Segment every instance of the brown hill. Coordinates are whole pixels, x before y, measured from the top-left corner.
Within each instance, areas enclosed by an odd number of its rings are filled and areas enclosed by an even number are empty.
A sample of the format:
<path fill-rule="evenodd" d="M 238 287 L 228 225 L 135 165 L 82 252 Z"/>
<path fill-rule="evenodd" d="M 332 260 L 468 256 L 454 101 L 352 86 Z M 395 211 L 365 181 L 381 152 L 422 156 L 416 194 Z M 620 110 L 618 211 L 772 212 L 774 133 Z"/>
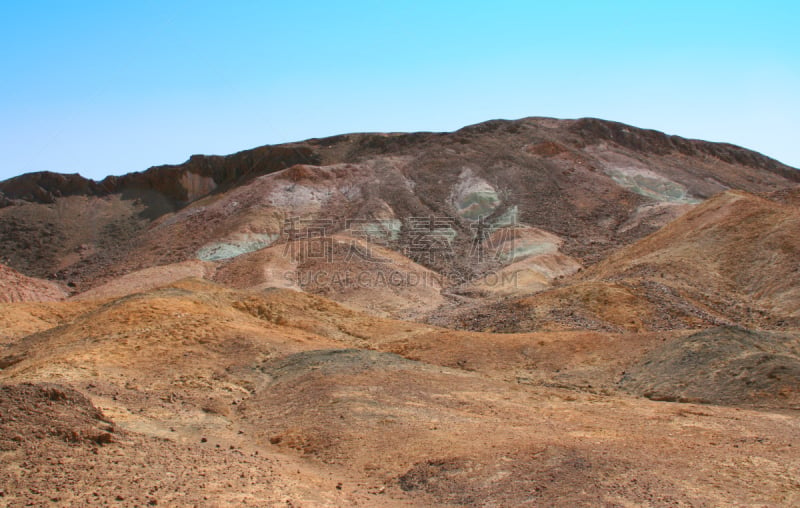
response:
<path fill-rule="evenodd" d="M 800 213 L 796 206 L 738 191 L 728 191 L 713 198 L 649 236 L 612 254 L 601 262 L 565 281 L 559 287 L 527 297 L 490 305 L 487 309 L 466 312 L 455 319 L 465 326 L 481 329 L 488 328 L 516 331 L 543 329 L 564 329 L 649 330 L 691 328 L 736 324 L 752 327 L 795 329 L 800 326 Z"/>
<path fill-rule="evenodd" d="M 800 209 L 740 192 L 731 191 L 718 196 L 644 240 L 616 253 L 586 273 L 584 277 L 604 280 L 643 277 L 666 279 L 669 286 L 701 301 L 705 297 L 708 307 L 732 307 L 746 318 L 756 319 L 765 313 L 775 319 L 774 324 L 779 326 L 788 324 L 793 327 L 800 325 L 800 218 Z M 713 296 L 728 293 L 729 301 L 713 302 Z M 752 305 L 752 309 L 742 307 Z"/>
<path fill-rule="evenodd" d="M 8 267 L 0 264 L 0 302 L 25 302 L 56 301 L 64 299 L 68 294 L 62 286 L 58 283 L 45 280 L 27 277 Z"/>
<path fill-rule="evenodd" d="M 251 150 L 224 157 L 193 156 L 187 163 L 93 182 L 74 175 L 33 174 L 0 183 L 0 258 L 0 287 L 16 301 L 0 304 L 0 505 L 475 506 L 680 506 L 797 505 L 799 368 L 800 173 L 762 155 L 734 146 L 690 140 L 604 121 L 531 118 L 481 123 L 452 133 L 355 134 Z"/>
<path fill-rule="evenodd" d="M 57 273 L 60 280 L 75 283 L 81 291 L 132 271 L 196 258 L 220 260 L 285 240 L 287 219 L 325 222 L 328 233 L 383 230 L 382 244 L 456 281 L 470 280 L 506 265 L 510 260 L 476 259 L 474 246 L 478 217 L 487 216 L 486 231 L 497 231 L 517 223 L 558 236 L 562 253 L 581 263 L 594 263 L 618 247 L 649 234 L 699 201 L 728 188 L 765 193 L 790 188 L 800 180 L 796 171 L 766 157 L 731 145 L 700 142 L 594 119 L 570 120 L 530 118 L 516 121 L 490 121 L 451 133 L 355 134 L 251 150 L 224 157 L 193 157 L 183 165 L 152 168 L 145 172 L 90 183 L 74 175 L 32 174 L 0 182 L 0 190 L 10 205 L 0 209 L 0 252 L 12 267 L 28 275 L 42 277 Z M 439 220 L 427 228 L 441 242 L 433 254 L 420 235 L 431 218 Z"/>
<path fill-rule="evenodd" d="M 204 502 L 334 506 L 364 504 L 396 505 L 647 504 L 656 501 L 675 504 L 797 503 L 792 473 L 799 465 L 792 448 L 795 419 L 738 408 L 669 404 L 634 398 L 614 389 L 620 371 L 642 364 L 664 335 L 556 334 L 500 335 L 457 332 L 357 313 L 323 298 L 285 289 L 258 293 L 235 291 L 197 279 L 190 279 L 164 288 L 99 302 L 59 325 L 11 342 L 2 352 L 3 435 L 9 437 L 0 473 L 11 506 L 39 499 L 94 504 L 108 499 L 130 504 Z M 53 475 L 48 484 L 34 470 Z M 707 472 L 713 471 L 715 482 L 709 487 Z M 84 462 L 95 467 L 63 467 Z M 58 380 L 60 388 L 40 385 Z"/>
<path fill-rule="evenodd" d="M 688 401 L 721 404 L 791 407 L 800 410 L 800 334 L 755 332 L 734 328 L 718 328 L 701 332 L 668 343 L 649 353 L 627 371 L 620 382 L 625 389 L 655 400 Z"/>
<path fill-rule="evenodd" d="M 212 446 L 189 446 L 160 438 L 121 429 L 77 391 L 57 384 L 24 384 L 0 386 L 0 453 L 4 459 L 0 471 L 0 502 L 9 507 L 30 505 L 95 506 L 109 505 L 132 506 L 227 504 L 245 505 L 249 503 L 276 505 L 298 497 L 316 505 L 329 505 L 347 500 L 347 496 L 325 492 L 307 476 L 298 479 L 297 464 L 277 458 L 270 459 L 231 448 L 222 449 Z"/>

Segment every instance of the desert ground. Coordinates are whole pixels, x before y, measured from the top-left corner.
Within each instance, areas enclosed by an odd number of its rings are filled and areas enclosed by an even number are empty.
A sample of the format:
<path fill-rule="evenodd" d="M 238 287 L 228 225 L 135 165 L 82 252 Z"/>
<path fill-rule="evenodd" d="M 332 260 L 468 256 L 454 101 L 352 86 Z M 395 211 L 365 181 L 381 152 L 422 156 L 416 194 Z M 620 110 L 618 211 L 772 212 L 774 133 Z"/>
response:
<path fill-rule="evenodd" d="M 225 156 L 193 156 L 185 163 L 94 181 L 75 175 L 36 172 L 0 182 L 0 506 L 800 506 L 800 171 L 735 145 L 691 140 L 599 119 L 528 119 L 479 123 L 451 133 L 352 134 L 259 148 Z"/>

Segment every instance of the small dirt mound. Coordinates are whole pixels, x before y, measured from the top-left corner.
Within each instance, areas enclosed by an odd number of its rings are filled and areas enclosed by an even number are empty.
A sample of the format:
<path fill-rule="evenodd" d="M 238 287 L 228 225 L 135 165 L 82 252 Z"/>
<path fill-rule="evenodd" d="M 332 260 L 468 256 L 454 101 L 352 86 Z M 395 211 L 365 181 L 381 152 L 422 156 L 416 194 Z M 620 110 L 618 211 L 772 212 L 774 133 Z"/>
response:
<path fill-rule="evenodd" d="M 427 494 L 432 502 L 443 505 L 478 506 L 620 506 L 619 499 L 632 498 L 647 499 L 652 506 L 673 506 L 685 504 L 693 505 L 697 500 L 680 493 L 673 481 L 648 472 L 633 471 L 630 463 L 605 456 L 601 453 L 561 446 L 550 446 L 546 448 L 524 449 L 506 455 L 500 460 L 493 462 L 454 458 L 420 461 L 396 480 L 402 491 Z"/>
<path fill-rule="evenodd" d="M 27 384 L 0 386 L 0 450 L 13 451 L 22 444 L 53 439 L 73 444 L 103 445 L 113 441 L 114 426 L 86 397 L 72 389 L 53 384 Z"/>
<path fill-rule="evenodd" d="M 800 408 L 800 338 L 797 334 L 756 332 L 734 327 L 723 327 L 704 331 L 670 342 L 648 354 L 619 381 L 624 390 L 655 400 L 780 408 Z"/>
<path fill-rule="evenodd" d="M 264 373 L 268 374 L 276 381 L 281 381 L 298 378 L 313 372 L 319 375 L 347 374 L 355 374 L 370 370 L 398 369 L 403 367 L 412 368 L 420 364 L 395 354 L 355 349 L 332 349 L 330 350 L 316 350 L 297 353 L 264 364 L 261 368 Z"/>
<path fill-rule="evenodd" d="M 462 478 L 470 466 L 469 461 L 462 459 L 457 458 L 451 459 L 426 460 L 416 464 L 404 474 L 398 478 L 398 483 L 401 489 L 406 492 L 421 490 L 433 495 L 437 500 L 461 504 L 474 504 L 475 500 L 469 492 L 464 490 Z"/>
<path fill-rule="evenodd" d="M 67 295 L 66 291 L 58 284 L 47 280 L 28 277 L 12 269 L 0 264 L 0 303 L 9 302 L 38 302 L 57 301 L 65 299 Z"/>

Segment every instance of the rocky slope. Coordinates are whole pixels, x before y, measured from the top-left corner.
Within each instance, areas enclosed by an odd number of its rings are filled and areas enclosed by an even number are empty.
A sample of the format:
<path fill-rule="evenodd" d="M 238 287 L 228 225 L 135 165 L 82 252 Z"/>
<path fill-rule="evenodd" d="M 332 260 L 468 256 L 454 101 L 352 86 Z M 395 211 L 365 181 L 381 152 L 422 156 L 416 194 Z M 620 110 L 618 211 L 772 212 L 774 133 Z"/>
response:
<path fill-rule="evenodd" d="M 658 381 L 665 371 L 658 365 L 648 372 L 646 365 L 663 341 L 664 335 L 554 334 L 500 335 L 460 332 L 361 314 L 322 298 L 284 289 L 265 292 L 233 291 L 196 278 L 164 288 L 106 301 L 72 317 L 63 324 L 17 340 L 6 347 L 1 358 L 0 447 L 4 502 L 16 507 L 32 501 L 87 505 L 193 504 L 385 505 L 546 505 L 793 504 L 798 501 L 796 475 L 800 464 L 793 449 L 798 421 L 781 390 L 760 392 L 757 406 L 771 400 L 784 414 L 742 409 L 753 402 L 741 382 L 717 387 L 732 407 L 658 402 L 631 397 L 617 387 L 636 393 L 647 372 Z M 668 342 L 679 349 L 687 342 L 677 334 Z"/>
<path fill-rule="evenodd" d="M 28 277 L 21 274 L 1 264 L 0 265 L 0 302 L 23 302 L 56 301 L 65 299 L 68 294 L 62 286 L 54 282 Z"/>
<path fill-rule="evenodd" d="M 655 400 L 686 401 L 720 404 L 746 404 L 765 407 L 776 406 L 800 409 L 800 337 L 796 334 L 756 332 L 727 327 L 703 331 L 669 343 L 650 352 L 636 365 L 632 366 L 619 382 L 625 389 Z"/>
<path fill-rule="evenodd" d="M 0 505 L 482 506 L 792 506 L 800 503 L 800 463 L 796 451 L 800 422 L 800 271 L 800 171 L 733 145 L 696 141 L 600 120 L 529 119 L 490 121 L 451 133 L 353 134 L 256 149 L 222 157 L 193 156 L 187 163 L 93 182 L 74 175 L 32 174 L 0 183 Z"/>
<path fill-rule="evenodd" d="M 456 313 L 450 322 L 475 329 L 490 328 L 505 331 L 548 329 L 662 330 L 738 324 L 755 328 L 800 329 L 800 209 L 767 196 L 761 197 L 739 191 L 727 191 L 716 196 L 654 233 L 613 253 L 601 262 L 572 277 L 561 280 L 557 287 L 528 296 L 509 299 Z M 781 195 L 788 197 L 799 192 L 795 189 Z"/>
<path fill-rule="evenodd" d="M 543 248 L 535 238 L 503 260 L 476 256 L 476 233 L 493 248 L 510 225 L 535 228 L 555 236 L 558 251 L 582 264 L 594 263 L 618 247 L 651 233 L 698 202 L 728 188 L 760 193 L 790 188 L 800 182 L 797 171 L 761 155 L 730 145 L 693 141 L 595 119 L 563 120 L 531 118 L 517 121 L 490 121 L 451 133 L 356 134 L 256 149 L 224 157 L 194 156 L 183 165 L 152 168 L 146 172 L 92 182 L 73 175 L 31 174 L 0 182 L 0 190 L 13 205 L 0 209 L 2 253 L 11 267 L 39 277 L 55 275 L 85 290 L 114 275 L 195 258 L 221 260 L 286 239 L 286 219 L 297 217 L 300 231 L 320 221 L 329 233 L 350 232 L 375 240 L 440 273 L 453 273 L 459 281 L 467 280 Z M 523 275 L 549 283 L 555 273 L 532 264 Z M 424 245 L 439 241 L 434 253 Z M 500 231 L 493 240 L 485 235 Z"/>

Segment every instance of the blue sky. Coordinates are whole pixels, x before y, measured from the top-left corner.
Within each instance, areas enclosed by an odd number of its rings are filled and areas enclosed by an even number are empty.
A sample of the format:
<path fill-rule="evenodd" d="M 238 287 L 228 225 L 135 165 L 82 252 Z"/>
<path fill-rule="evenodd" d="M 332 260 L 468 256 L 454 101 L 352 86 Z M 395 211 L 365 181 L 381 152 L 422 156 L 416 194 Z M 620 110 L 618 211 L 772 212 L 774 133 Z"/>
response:
<path fill-rule="evenodd" d="M 577 1 L 390 1 L 74 2 L 5 1 L 0 4 L 0 180 L 28 171 L 50 170 L 100 178 L 166 163 L 181 163 L 194 153 L 226 154 L 256 146 L 357 131 L 443 131 L 494 118 L 595 116 L 691 137 L 739 144 L 800 167 L 800 39 L 797 35 L 800 3 L 792 1 L 709 1 L 705 2 Z"/>

